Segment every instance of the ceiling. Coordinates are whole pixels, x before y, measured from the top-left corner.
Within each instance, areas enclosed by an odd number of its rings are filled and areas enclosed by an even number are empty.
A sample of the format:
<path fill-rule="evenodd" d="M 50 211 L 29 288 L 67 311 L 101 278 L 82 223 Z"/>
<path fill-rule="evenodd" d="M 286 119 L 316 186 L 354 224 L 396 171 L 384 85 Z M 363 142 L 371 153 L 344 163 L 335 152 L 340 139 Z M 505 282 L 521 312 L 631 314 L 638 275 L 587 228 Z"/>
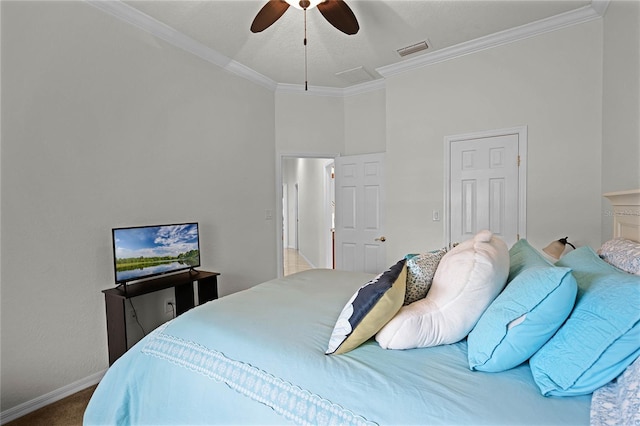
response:
<path fill-rule="evenodd" d="M 359 21 L 360 29 L 358 33 L 350 36 L 340 32 L 328 23 L 316 8 L 307 11 L 307 35 L 308 41 L 307 60 L 309 85 L 330 88 L 346 88 L 383 79 L 384 70 L 450 51 L 485 40 L 494 40 L 504 34 L 519 34 L 518 29 L 541 26 L 540 22 L 566 22 L 557 18 L 588 10 L 592 12 L 598 1 L 562 0 L 422 0 L 346 0 Z M 290 7 L 278 21 L 261 33 L 251 33 L 249 28 L 255 16 L 267 0 L 208 0 L 202 1 L 180 0 L 126 0 L 119 3 L 121 8 L 168 34 L 165 38 L 181 38 L 198 47 L 190 50 L 205 51 L 223 61 L 232 61 L 236 68 L 247 68 L 277 85 L 303 85 L 305 81 L 304 22 L 303 11 Z M 430 46 L 427 50 L 401 57 L 396 50 L 424 41 Z"/>

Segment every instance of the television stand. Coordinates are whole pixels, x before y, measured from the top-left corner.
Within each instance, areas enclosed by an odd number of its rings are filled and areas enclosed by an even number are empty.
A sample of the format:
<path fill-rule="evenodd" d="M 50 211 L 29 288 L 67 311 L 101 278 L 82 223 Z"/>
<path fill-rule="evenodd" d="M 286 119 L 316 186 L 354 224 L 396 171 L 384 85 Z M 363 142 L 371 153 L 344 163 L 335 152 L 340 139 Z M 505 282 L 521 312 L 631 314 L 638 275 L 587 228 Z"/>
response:
<path fill-rule="evenodd" d="M 127 349 L 126 312 L 125 302 L 131 298 L 174 287 L 176 306 L 176 316 L 185 312 L 195 306 L 193 283 L 197 281 L 198 305 L 218 298 L 217 278 L 220 274 L 216 272 L 189 270 L 189 271 L 177 274 L 164 276 L 114 288 L 103 290 L 105 298 L 109 359 L 109 365 L 113 364 Z"/>

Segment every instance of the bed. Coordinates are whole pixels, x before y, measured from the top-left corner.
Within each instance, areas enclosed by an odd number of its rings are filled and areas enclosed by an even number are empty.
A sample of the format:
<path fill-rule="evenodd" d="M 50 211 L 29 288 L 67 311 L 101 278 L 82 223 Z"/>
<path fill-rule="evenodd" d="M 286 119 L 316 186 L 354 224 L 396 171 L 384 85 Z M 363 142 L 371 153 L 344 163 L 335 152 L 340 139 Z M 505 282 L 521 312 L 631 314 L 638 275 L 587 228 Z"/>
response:
<path fill-rule="evenodd" d="M 631 389 L 638 400 L 638 390 L 620 379 L 637 383 L 640 348 L 639 304 L 623 302 L 627 324 L 608 324 L 621 333 L 622 350 L 607 351 L 598 358 L 615 357 L 614 367 L 599 368 L 588 381 L 557 391 L 544 391 L 539 371 L 548 362 L 563 361 L 555 352 L 540 357 L 541 349 L 524 362 L 509 360 L 517 365 L 495 372 L 496 366 L 470 368 L 470 353 L 490 339 L 470 338 L 482 321 L 475 320 L 468 338 L 416 348 L 384 349 L 395 344 L 383 331 L 411 313 L 410 304 L 389 303 L 395 285 L 406 282 L 407 264 L 413 255 L 378 276 L 356 272 L 316 269 L 273 280 L 194 308 L 150 333 L 113 364 L 99 384 L 84 414 L 85 425 L 111 424 L 152 425 L 169 424 L 317 424 L 392 425 L 485 424 L 489 425 L 596 424 L 617 417 L 621 395 L 625 406 L 631 400 L 620 386 Z M 640 190 L 631 195 L 633 207 L 623 207 L 625 215 L 615 214 L 616 222 L 628 220 L 615 237 L 627 241 L 637 241 Z M 640 276 L 621 271 L 602 260 L 607 275 L 611 272 L 626 298 L 640 295 Z M 587 291 L 580 286 L 575 304 L 541 345 L 549 347 L 572 320 L 580 304 L 587 305 Z M 481 315 L 489 311 L 521 279 L 505 275 L 505 284 L 497 289 Z M 382 323 L 359 336 L 356 342 L 350 340 L 383 304 L 384 315 L 374 320 Z M 363 308 L 364 319 L 347 332 L 340 328 L 340 319 L 351 318 Z M 357 303 L 364 297 L 370 302 L 373 287 L 384 281 L 388 273 L 392 279 L 365 309 Z M 439 253 L 441 263 L 436 265 L 429 294 L 437 291 L 438 275 L 450 253 Z M 510 330 L 519 330 L 518 324 L 534 316 L 532 310 L 509 322 Z M 508 252 L 507 274 L 514 274 L 515 254 L 512 247 Z M 537 273 L 546 268 L 565 270 L 568 266 L 537 265 L 528 271 Z M 561 278 L 570 283 L 576 273 L 567 273 Z M 592 257 L 593 250 L 586 248 L 580 252 Z M 587 387 L 598 384 L 597 394 Z M 586 270 L 584 276 L 594 276 L 593 271 Z M 498 274 L 505 274 L 504 267 L 498 267 Z M 403 298 L 409 293 L 404 287 Z"/>

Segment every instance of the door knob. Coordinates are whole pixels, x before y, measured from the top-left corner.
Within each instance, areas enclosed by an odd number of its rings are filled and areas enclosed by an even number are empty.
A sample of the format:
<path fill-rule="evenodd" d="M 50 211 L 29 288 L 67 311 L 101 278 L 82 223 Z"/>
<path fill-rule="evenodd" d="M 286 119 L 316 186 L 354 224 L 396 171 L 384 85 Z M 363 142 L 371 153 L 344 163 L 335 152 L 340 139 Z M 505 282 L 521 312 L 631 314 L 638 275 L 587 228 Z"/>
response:
<path fill-rule="evenodd" d="M 375 238 L 375 241 L 385 242 L 386 241 L 386 237 L 384 236 L 382 236 L 378 238 Z"/>

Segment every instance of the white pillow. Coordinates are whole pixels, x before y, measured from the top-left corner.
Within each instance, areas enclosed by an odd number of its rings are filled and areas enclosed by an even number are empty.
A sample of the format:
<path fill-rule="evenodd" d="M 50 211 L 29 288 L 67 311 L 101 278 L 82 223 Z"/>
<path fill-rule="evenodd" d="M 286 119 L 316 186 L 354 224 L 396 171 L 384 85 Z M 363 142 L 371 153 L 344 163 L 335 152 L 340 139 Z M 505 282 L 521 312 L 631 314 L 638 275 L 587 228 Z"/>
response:
<path fill-rule="evenodd" d="M 383 349 L 405 349 L 454 343 L 466 337 L 485 310 L 505 286 L 509 271 L 509 253 L 506 244 L 487 230 L 478 233 L 475 237 L 460 244 L 447 253 L 439 263 L 429 292 L 425 298 L 403 307 L 399 311 L 376 335 L 376 339 Z"/>

